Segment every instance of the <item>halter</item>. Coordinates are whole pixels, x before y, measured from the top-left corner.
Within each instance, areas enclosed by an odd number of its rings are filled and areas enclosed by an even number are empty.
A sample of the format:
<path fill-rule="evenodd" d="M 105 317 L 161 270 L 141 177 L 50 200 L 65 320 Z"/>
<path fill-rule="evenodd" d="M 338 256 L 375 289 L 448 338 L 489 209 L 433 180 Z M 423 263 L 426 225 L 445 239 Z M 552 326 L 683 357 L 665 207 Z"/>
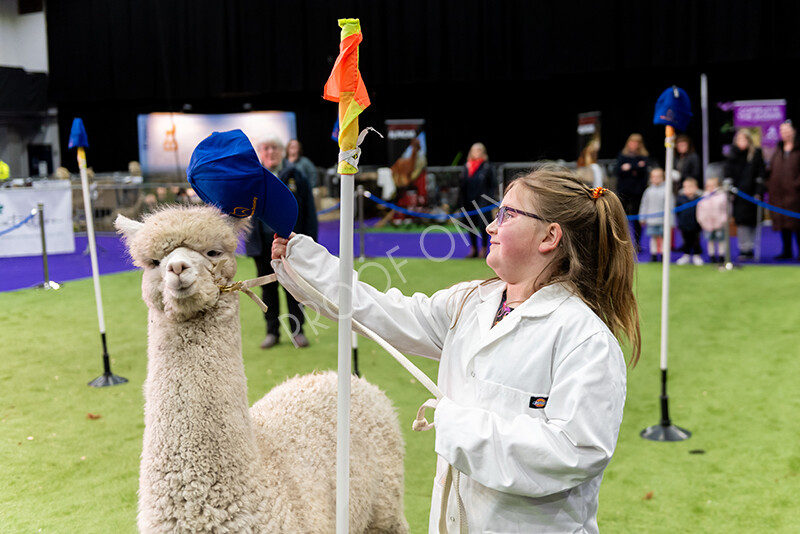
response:
<path fill-rule="evenodd" d="M 219 273 L 227 261 L 224 257 L 214 268 L 212 273 L 221 293 L 233 292 L 240 291 L 244 293 L 248 296 L 261 308 L 262 312 L 266 312 L 268 308 L 266 304 L 254 293 L 249 288 L 265 285 L 277 281 L 277 275 L 273 273 L 253 279 L 235 282 L 231 284 L 225 284 L 223 279 Z"/>

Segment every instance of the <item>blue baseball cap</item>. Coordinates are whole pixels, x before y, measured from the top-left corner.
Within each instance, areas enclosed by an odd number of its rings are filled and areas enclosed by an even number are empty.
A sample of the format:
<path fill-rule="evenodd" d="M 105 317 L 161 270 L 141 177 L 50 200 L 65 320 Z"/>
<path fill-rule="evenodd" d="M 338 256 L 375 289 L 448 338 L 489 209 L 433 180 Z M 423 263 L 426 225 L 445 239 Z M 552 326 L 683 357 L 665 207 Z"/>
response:
<path fill-rule="evenodd" d="M 682 89 L 674 86 L 662 92 L 658 99 L 655 108 L 653 122 L 655 124 L 671 125 L 681 131 L 685 131 L 692 117 L 691 106 L 687 93 Z"/>
<path fill-rule="evenodd" d="M 215 132 L 199 143 L 193 152 L 187 170 L 188 181 L 203 201 L 216 206 L 229 215 L 240 218 L 255 216 L 263 221 L 282 237 L 287 238 L 294 228 L 298 214 L 298 206 L 294 195 L 284 183 L 268 170 L 262 166 L 250 141 L 240 129 L 223 132 Z"/>

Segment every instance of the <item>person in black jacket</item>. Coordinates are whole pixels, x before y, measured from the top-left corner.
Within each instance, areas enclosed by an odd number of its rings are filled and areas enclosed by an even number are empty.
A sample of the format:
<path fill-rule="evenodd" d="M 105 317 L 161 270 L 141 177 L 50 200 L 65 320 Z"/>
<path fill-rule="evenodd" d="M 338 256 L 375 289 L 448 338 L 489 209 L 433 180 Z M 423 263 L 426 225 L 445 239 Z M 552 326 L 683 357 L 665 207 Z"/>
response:
<path fill-rule="evenodd" d="M 627 215 L 638 215 L 643 193 L 648 186 L 649 170 L 649 154 L 646 148 L 641 134 L 633 133 L 628 138 L 625 145 L 618 155 L 615 170 L 617 178 L 617 194 L 622 202 L 624 208 Z M 637 218 L 634 222 L 634 245 L 637 251 L 640 250 L 640 239 L 642 226 Z"/>
<path fill-rule="evenodd" d="M 256 148 L 261 164 L 273 173 L 293 192 L 298 204 L 298 216 L 294 231 L 307 235 L 316 241 L 318 234 L 318 223 L 312 189 L 307 179 L 296 166 L 283 167 L 284 145 L 278 138 L 261 141 Z M 254 225 L 246 240 L 246 254 L 254 258 L 257 270 L 257 276 L 263 276 L 274 272 L 271 266 L 271 250 L 275 231 L 257 218 L 253 220 Z M 267 334 L 261 345 L 261 349 L 268 349 L 277 344 L 280 336 L 278 283 L 266 284 L 262 289 L 263 301 L 269 307 L 265 315 Z M 289 322 L 293 342 L 296 347 L 306 347 L 310 344 L 303 332 L 304 316 L 301 304 L 290 294 L 284 290 L 289 314 L 285 316 Z"/>
<path fill-rule="evenodd" d="M 678 191 L 682 189 L 683 181 L 688 178 L 694 178 L 698 187 L 702 189 L 703 182 L 701 176 L 702 175 L 700 158 L 695 150 L 690 137 L 685 134 L 680 134 L 676 136 L 675 147 L 676 156 L 674 160 L 674 170 L 677 171 L 673 179 L 674 183 L 674 192 L 677 196 Z"/>
<path fill-rule="evenodd" d="M 492 199 L 499 197 L 498 184 L 493 170 L 488 160 L 488 156 L 485 146 L 481 143 L 474 143 L 470 149 L 465 167 L 460 177 L 459 200 L 458 205 L 468 212 L 477 210 L 492 205 Z M 486 231 L 487 221 L 492 218 L 490 213 L 480 213 L 476 215 L 470 215 L 467 224 L 475 227 L 470 232 L 471 249 L 468 257 L 472 258 L 485 256 L 488 252 L 489 236 Z M 478 234 L 482 234 L 482 248 L 478 250 Z"/>
<path fill-rule="evenodd" d="M 724 171 L 725 177 L 731 178 L 734 186 L 744 193 L 759 198 L 763 193 L 763 180 L 765 173 L 765 167 L 761 149 L 757 148 L 751 133 L 748 129 L 743 128 L 736 132 L 730 154 L 725 163 Z M 733 216 L 737 229 L 737 237 L 740 261 L 754 259 L 754 251 L 755 235 L 757 223 L 757 205 L 737 196 L 733 199 Z"/>

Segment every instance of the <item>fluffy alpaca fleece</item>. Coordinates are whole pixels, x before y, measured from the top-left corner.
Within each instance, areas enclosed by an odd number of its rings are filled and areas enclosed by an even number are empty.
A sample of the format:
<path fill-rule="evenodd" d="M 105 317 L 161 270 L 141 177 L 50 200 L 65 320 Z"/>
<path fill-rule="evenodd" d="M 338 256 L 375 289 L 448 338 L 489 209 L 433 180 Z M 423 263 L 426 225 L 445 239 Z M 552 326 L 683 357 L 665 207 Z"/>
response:
<path fill-rule="evenodd" d="M 149 308 L 148 370 L 145 386 L 145 428 L 140 473 L 138 526 L 141 532 L 290 533 L 335 532 L 335 486 L 337 377 L 333 371 L 293 378 L 279 385 L 248 410 L 244 368 L 242 360 L 238 293 L 219 292 L 219 284 L 229 284 L 236 270 L 234 251 L 243 222 L 225 216 L 212 207 L 172 207 L 147 216 L 142 224 L 121 216 L 115 221 L 137 266 L 144 269 L 142 294 Z M 350 517 L 350 532 L 408 532 L 403 510 L 403 442 L 396 414 L 387 396 L 372 384 L 352 378 Z"/>

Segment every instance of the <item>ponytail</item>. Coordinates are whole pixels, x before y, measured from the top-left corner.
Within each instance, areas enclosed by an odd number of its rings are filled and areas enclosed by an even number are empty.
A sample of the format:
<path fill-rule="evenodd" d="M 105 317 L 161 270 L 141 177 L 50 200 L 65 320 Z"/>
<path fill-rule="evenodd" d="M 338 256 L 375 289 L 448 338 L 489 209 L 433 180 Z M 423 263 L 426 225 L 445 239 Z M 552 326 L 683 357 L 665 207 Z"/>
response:
<path fill-rule="evenodd" d="M 633 292 L 634 262 L 634 248 L 630 236 L 627 219 L 620 200 L 614 193 L 602 188 L 592 189 L 585 185 L 569 169 L 553 164 L 546 164 L 536 170 L 515 180 L 508 187 L 523 187 L 532 192 L 538 213 L 545 221 L 558 223 L 562 230 L 561 244 L 551 264 L 554 268 L 549 279 L 541 281 L 542 285 L 564 283 L 574 288 L 579 296 L 605 323 L 615 336 L 625 339 L 632 350 L 630 365 L 634 367 L 640 358 L 641 344 L 638 305 Z"/>

